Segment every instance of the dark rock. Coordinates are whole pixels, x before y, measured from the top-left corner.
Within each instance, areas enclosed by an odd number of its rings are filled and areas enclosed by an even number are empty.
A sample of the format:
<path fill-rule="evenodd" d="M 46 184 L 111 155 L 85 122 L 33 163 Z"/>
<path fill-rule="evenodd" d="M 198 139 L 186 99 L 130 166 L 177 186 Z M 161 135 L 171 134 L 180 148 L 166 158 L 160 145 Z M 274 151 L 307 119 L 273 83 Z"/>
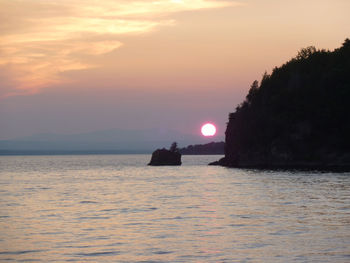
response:
<path fill-rule="evenodd" d="M 150 162 L 148 165 L 154 166 L 171 165 L 181 165 L 181 155 L 180 153 L 176 151 L 172 151 L 165 149 L 158 149 L 152 153 L 152 157 Z"/>
<path fill-rule="evenodd" d="M 208 165 L 219 166 L 227 166 L 225 162 L 225 157 L 221 158 L 219 161 L 215 161 L 208 164 Z"/>

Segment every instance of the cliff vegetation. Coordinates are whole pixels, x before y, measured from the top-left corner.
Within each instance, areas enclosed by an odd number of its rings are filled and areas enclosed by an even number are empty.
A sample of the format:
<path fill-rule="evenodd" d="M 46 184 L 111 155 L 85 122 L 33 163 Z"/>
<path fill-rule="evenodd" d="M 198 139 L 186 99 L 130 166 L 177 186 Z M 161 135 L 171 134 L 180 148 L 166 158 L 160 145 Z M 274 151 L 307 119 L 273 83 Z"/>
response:
<path fill-rule="evenodd" d="M 219 163 L 226 166 L 242 167 L 291 168 L 350 168 L 350 40 L 346 39 L 342 46 L 334 51 L 318 50 L 314 47 L 308 47 L 300 50 L 296 56 L 282 66 L 274 68 L 271 74 L 264 74 L 259 84 L 258 80 L 253 82 L 244 102 L 237 106 L 236 111 L 229 114 L 229 120 L 226 131 L 225 157 Z"/>

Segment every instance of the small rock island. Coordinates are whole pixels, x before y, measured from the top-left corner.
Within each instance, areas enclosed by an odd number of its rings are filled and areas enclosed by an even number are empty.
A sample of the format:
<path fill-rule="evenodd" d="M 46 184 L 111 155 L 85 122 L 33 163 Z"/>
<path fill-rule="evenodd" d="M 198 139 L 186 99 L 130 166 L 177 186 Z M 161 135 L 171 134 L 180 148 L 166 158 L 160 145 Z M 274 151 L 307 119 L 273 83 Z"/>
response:
<path fill-rule="evenodd" d="M 166 148 L 160 149 L 158 149 L 152 153 L 152 157 L 150 163 L 147 165 L 154 166 L 166 166 L 171 165 L 175 166 L 177 165 L 181 165 L 181 155 L 178 148 L 177 149 L 177 144 L 175 141 L 171 146 L 169 150 L 165 149 Z"/>

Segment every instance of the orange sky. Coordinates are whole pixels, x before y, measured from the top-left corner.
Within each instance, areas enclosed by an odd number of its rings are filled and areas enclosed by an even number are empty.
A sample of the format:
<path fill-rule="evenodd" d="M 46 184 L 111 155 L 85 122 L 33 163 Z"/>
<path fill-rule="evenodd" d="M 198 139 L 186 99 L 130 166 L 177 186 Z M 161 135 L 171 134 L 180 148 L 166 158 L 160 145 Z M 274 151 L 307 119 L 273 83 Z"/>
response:
<path fill-rule="evenodd" d="M 211 0 L 166 0 L 146 1 L 106 0 L 102 1 L 86 0 L 0 0 L 0 123 L 3 128 L 0 132 L 0 139 L 40 132 L 78 132 L 123 127 L 136 129 L 151 126 L 172 126 L 183 131 L 193 123 L 189 133 L 196 127 L 197 123 L 209 119 L 218 122 L 222 132 L 227 116 L 244 97 L 254 79 L 260 79 L 265 70 L 270 72 L 273 67 L 280 65 L 295 55 L 300 48 L 313 45 L 319 48 L 332 49 L 339 47 L 350 32 L 350 0 L 296 0 L 292 1 L 270 0 Z M 66 117 L 60 116 L 60 105 L 65 104 L 59 99 L 71 101 Z M 131 111 L 126 101 L 133 103 L 138 94 L 143 94 L 140 102 L 142 109 L 135 104 Z M 159 110 L 177 120 L 176 125 L 165 117 L 156 115 Z M 140 109 L 148 115 L 148 120 L 137 117 Z M 135 122 L 126 121 L 121 112 L 127 112 Z M 111 116 L 116 116 L 115 123 L 108 120 Z M 89 121 L 82 123 L 78 121 L 85 118 Z M 163 109 L 164 105 L 169 107 L 169 112 Z M 171 98 L 176 98 L 177 102 L 173 103 Z M 56 118 L 55 122 L 46 120 Z M 54 109 L 47 110 L 52 104 Z M 181 108 L 177 116 L 177 107 Z"/>

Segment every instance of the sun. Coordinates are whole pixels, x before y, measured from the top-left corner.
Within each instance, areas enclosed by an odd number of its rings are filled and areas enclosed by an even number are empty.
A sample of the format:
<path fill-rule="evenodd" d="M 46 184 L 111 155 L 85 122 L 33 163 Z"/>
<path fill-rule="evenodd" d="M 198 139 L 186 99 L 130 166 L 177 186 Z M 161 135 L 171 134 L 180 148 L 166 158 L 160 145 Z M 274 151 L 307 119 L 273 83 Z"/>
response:
<path fill-rule="evenodd" d="M 216 129 L 215 125 L 214 125 L 210 123 L 208 123 L 204 124 L 201 128 L 201 132 L 203 136 L 208 137 L 214 136 L 216 133 Z"/>

